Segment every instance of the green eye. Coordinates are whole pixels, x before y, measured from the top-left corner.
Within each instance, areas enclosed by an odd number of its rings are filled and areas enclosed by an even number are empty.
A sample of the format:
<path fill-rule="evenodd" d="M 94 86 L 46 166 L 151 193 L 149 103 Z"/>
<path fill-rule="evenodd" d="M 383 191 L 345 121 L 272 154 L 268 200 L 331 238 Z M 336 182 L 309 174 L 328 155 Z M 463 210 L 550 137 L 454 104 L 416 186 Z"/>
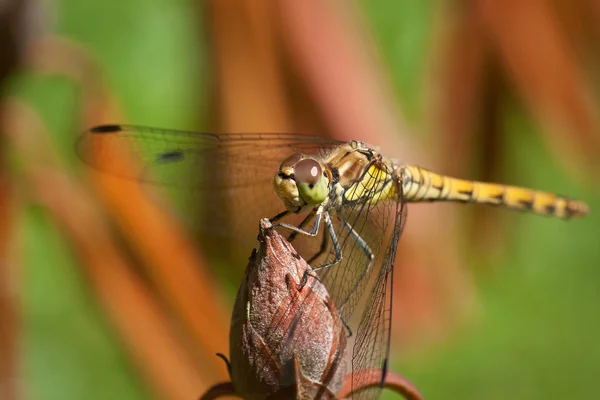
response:
<path fill-rule="evenodd" d="M 307 204 L 320 204 L 327 198 L 328 192 L 328 188 L 327 181 L 324 177 L 321 165 L 316 161 L 312 159 L 305 159 L 299 161 L 294 168 L 294 175 L 297 187 L 300 195 Z"/>

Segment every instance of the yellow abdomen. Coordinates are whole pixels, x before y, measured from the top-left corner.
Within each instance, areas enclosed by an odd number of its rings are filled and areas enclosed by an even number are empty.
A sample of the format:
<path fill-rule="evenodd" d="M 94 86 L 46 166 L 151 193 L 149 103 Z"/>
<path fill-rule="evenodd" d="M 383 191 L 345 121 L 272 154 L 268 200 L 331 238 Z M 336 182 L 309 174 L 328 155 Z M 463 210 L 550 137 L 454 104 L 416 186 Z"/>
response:
<path fill-rule="evenodd" d="M 432 201 L 453 201 L 492 204 L 525 211 L 529 211 L 539 214 L 567 218 L 586 215 L 589 210 L 588 206 L 583 202 L 556 195 L 556 194 L 520 187 L 489 183 L 470 181 L 444 176 L 419 167 L 405 165 L 400 168 L 403 184 L 403 194 L 406 200 L 411 202 Z"/>

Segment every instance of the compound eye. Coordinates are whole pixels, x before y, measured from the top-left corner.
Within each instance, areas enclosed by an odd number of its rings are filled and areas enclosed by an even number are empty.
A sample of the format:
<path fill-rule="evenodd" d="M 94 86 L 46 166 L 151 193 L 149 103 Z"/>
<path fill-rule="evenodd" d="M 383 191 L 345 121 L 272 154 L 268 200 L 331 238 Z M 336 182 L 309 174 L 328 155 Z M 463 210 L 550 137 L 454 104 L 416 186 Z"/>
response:
<path fill-rule="evenodd" d="M 280 168 L 283 169 L 287 167 L 294 167 L 302 158 L 303 157 L 301 153 L 294 153 L 286 158 L 281 164 Z"/>
<path fill-rule="evenodd" d="M 316 161 L 312 159 L 304 159 L 297 162 L 294 168 L 294 173 L 296 182 L 305 183 L 312 186 L 317 184 L 322 174 L 322 169 L 320 164 Z"/>

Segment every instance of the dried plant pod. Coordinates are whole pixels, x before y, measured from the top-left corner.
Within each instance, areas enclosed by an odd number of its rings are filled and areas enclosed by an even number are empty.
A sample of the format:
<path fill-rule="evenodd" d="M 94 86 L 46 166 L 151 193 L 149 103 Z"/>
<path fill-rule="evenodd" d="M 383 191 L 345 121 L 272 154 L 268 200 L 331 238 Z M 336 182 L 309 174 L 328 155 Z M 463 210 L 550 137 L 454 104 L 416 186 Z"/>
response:
<path fill-rule="evenodd" d="M 379 380 L 380 372 L 364 371 L 347 371 L 346 330 L 325 288 L 321 282 L 310 276 L 305 287 L 300 284 L 305 271 L 311 267 L 295 252 L 291 244 L 276 231 L 267 218 L 260 222 L 259 249 L 252 252 L 241 286 L 237 295 L 232 317 L 230 335 L 230 361 L 220 354 L 227 364 L 232 381 L 219 383 L 210 388 L 201 396 L 199 400 L 211 400 L 227 396 L 234 396 L 249 400 L 254 399 L 280 400 L 289 399 L 347 399 L 363 391 L 382 384 Z M 422 400 L 422 396 L 413 384 L 401 375 L 389 370 L 384 387 L 402 395 L 406 400 Z M 352 387 L 353 374 L 365 374 L 368 378 L 361 381 L 363 385 Z"/>
<path fill-rule="evenodd" d="M 293 247 L 274 229 L 268 219 L 260 221 L 259 249 L 252 254 L 241 286 L 238 292 L 232 317 L 230 336 L 231 379 L 238 395 L 246 399 L 333 398 L 342 386 L 347 371 L 346 358 L 346 331 L 335 308 L 324 286 L 311 276 L 305 286 L 300 285 L 304 272 L 311 267 L 295 252 Z"/>

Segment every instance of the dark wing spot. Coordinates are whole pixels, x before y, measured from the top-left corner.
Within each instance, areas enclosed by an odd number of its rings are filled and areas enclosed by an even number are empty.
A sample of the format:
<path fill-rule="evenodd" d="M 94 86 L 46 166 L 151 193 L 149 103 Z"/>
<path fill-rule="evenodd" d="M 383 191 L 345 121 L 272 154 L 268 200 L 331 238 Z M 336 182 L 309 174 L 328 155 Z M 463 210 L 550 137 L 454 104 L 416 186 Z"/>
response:
<path fill-rule="evenodd" d="M 109 124 L 105 125 L 102 125 L 96 126 L 90 129 L 89 132 L 94 133 L 112 133 L 119 132 L 123 130 L 121 126 L 122 125 L 114 124 Z"/>
<path fill-rule="evenodd" d="M 182 160 L 184 157 L 184 153 L 181 151 L 173 151 L 169 152 L 166 152 L 159 155 L 156 160 L 158 162 L 173 162 Z"/>
<path fill-rule="evenodd" d="M 556 212 L 556 206 L 554 204 L 550 204 L 550 205 L 545 206 L 545 212 L 550 215 L 554 215 Z"/>

